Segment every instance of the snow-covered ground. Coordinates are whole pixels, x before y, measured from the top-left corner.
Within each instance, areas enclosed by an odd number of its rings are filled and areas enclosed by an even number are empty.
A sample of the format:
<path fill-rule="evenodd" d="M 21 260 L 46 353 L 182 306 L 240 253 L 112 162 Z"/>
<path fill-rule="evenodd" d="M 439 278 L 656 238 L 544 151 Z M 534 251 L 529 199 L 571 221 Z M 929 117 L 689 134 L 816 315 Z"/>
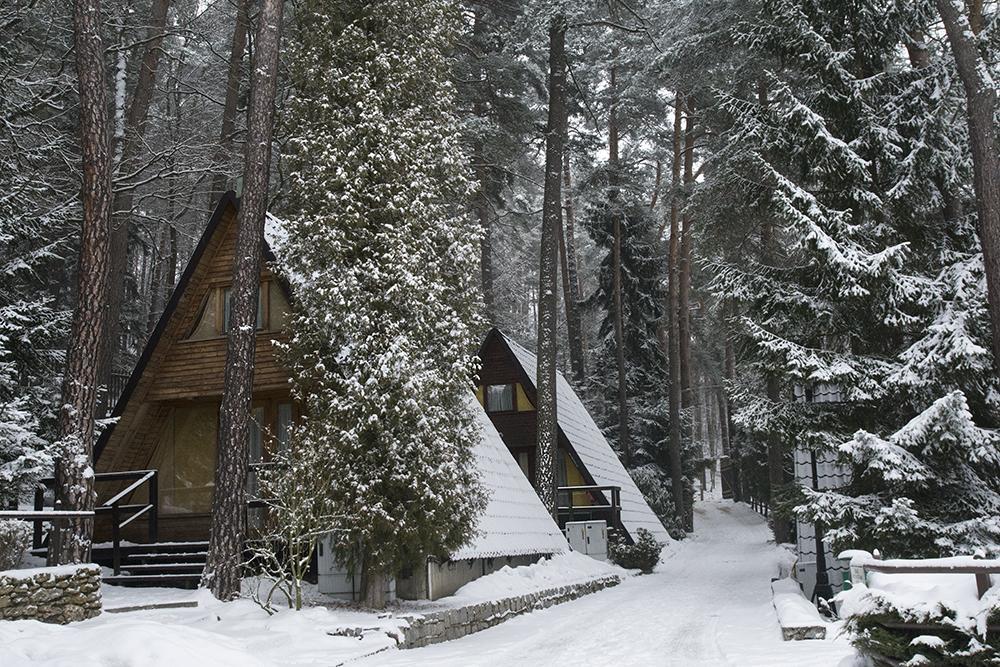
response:
<path fill-rule="evenodd" d="M 767 541 L 770 534 L 763 519 L 744 506 L 725 501 L 701 502 L 696 508 L 696 534 L 673 547 L 672 555 L 652 575 L 630 578 L 620 585 L 563 605 L 516 618 L 500 626 L 451 642 L 413 650 L 382 653 L 357 663 L 365 666 L 432 665 L 442 667 L 512 665 L 589 664 L 632 666 L 846 667 L 855 664 L 853 650 L 834 624 L 828 633 L 831 639 L 783 642 L 771 599 L 770 579 L 777 574 L 779 560 L 786 557 Z"/>
<path fill-rule="evenodd" d="M 398 651 L 389 634 L 402 620 L 338 607 L 315 607 L 298 613 L 283 611 L 271 617 L 247 599 L 225 604 L 215 601 L 207 592 L 105 587 L 106 607 L 197 599 L 199 607 L 110 614 L 65 627 L 29 621 L 0 622 L 0 667 L 51 665 L 74 667 L 167 667 L 204 664 L 219 667 L 337 665 L 345 662 L 370 667 L 398 665 L 484 666 L 489 665 L 546 665 L 569 661 L 581 664 L 683 666 L 852 667 L 853 650 L 833 625 L 826 641 L 782 642 L 771 598 L 770 581 L 787 555 L 768 543 L 769 533 L 763 519 L 744 506 L 725 501 L 709 501 L 696 506 L 696 532 L 690 539 L 670 546 L 666 559 L 653 575 L 629 577 L 620 585 L 556 607 L 521 616 L 494 628 L 455 641 L 420 649 Z M 510 595 L 616 570 L 573 553 L 544 565 L 497 573 L 472 584 L 451 602 L 429 603 L 450 606 L 458 601 Z M 344 627 L 366 628 L 363 638 L 336 635 Z"/>

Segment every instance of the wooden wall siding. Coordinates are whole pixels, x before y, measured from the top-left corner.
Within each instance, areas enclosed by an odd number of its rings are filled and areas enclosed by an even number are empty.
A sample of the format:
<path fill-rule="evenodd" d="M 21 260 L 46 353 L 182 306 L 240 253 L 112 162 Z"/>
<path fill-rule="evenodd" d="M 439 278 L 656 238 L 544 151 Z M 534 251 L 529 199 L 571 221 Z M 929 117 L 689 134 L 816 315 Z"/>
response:
<path fill-rule="evenodd" d="M 163 422 L 169 412 L 166 401 L 218 399 L 223 390 L 226 340 L 223 336 L 195 341 L 187 340 L 209 290 L 230 283 L 235 243 L 236 209 L 233 198 L 225 198 L 214 228 L 210 225 L 203 252 L 196 266 L 189 267 L 190 277 L 145 366 L 113 430 L 101 447 L 96 466 L 98 472 L 144 468 L 148 465 Z M 258 334 L 254 392 L 269 395 L 287 395 L 289 375 L 276 361 L 272 342 L 276 333 L 265 331 Z M 271 289 L 283 289 L 267 267 L 262 270 L 262 280 L 272 280 Z"/>
<path fill-rule="evenodd" d="M 227 342 L 224 337 L 197 341 L 183 340 L 175 343 L 173 354 L 161 364 L 146 399 L 156 401 L 208 397 L 222 397 Z M 257 333 L 254 379 L 254 393 L 276 392 L 287 391 L 289 375 L 276 361 L 271 332 Z"/>

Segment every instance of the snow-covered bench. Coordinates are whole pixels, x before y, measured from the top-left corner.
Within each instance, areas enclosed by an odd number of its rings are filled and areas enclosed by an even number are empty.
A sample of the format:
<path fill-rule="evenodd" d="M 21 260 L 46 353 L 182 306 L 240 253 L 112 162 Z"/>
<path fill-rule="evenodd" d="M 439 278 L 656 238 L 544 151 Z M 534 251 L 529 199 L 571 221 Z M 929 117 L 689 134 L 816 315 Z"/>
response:
<path fill-rule="evenodd" d="M 789 578 L 785 578 L 772 581 L 773 602 L 784 640 L 826 639 L 826 624 L 813 604 L 805 598 L 797 581 Z"/>

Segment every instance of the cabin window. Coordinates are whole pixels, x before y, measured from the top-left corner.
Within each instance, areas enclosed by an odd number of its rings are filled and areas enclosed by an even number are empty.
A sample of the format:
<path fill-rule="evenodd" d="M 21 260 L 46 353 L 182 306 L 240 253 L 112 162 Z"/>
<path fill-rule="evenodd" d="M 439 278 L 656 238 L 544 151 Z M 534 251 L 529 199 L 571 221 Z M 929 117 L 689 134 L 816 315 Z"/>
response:
<path fill-rule="evenodd" d="M 248 457 L 249 468 L 248 472 L 247 489 L 248 497 L 255 498 L 259 490 L 258 474 L 256 466 L 263 461 L 263 430 L 265 422 L 265 407 L 256 407 L 252 410 L 249 428 Z"/>
<path fill-rule="evenodd" d="M 222 289 L 223 295 L 223 317 L 221 333 L 226 334 L 230 328 L 232 302 L 231 287 L 226 287 Z M 258 293 L 258 300 L 256 329 L 261 330 L 265 328 L 264 317 L 264 305 L 267 282 L 261 284 Z"/>
<path fill-rule="evenodd" d="M 291 311 L 291 307 L 286 297 L 284 289 L 278 284 L 273 282 L 269 283 L 268 296 L 268 328 L 273 331 L 279 331 L 283 330 L 288 320 L 288 316 Z"/>
<path fill-rule="evenodd" d="M 158 446 L 155 466 L 158 470 L 159 511 L 164 514 L 207 513 L 211 511 L 216 459 L 216 445 L 218 434 L 218 404 L 204 404 L 198 406 L 173 408 L 167 418 Z"/>
<path fill-rule="evenodd" d="M 509 384 L 503 385 L 488 385 L 486 388 L 486 408 L 487 412 L 507 412 L 515 410 L 514 401 L 514 385 Z"/>
<path fill-rule="evenodd" d="M 280 453 L 288 450 L 292 423 L 292 403 L 279 403 L 277 407 L 276 440 L 277 448 Z"/>
<path fill-rule="evenodd" d="M 520 468 L 527 479 L 531 480 L 530 461 L 529 453 L 525 451 L 522 451 L 517 454 L 517 461 Z"/>
<path fill-rule="evenodd" d="M 200 340 L 214 337 L 218 335 L 216 324 L 216 313 L 218 306 L 218 290 L 211 288 L 199 313 L 196 324 L 190 336 L 194 340 Z"/>

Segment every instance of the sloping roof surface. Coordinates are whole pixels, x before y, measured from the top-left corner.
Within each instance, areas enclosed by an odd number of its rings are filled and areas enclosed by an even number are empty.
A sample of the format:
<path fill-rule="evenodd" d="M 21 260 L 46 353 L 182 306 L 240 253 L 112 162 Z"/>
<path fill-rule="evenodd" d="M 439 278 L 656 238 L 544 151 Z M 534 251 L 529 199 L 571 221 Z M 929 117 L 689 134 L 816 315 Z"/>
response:
<path fill-rule="evenodd" d="M 504 444 L 499 434 L 477 400 L 470 393 L 470 407 L 475 413 L 482 426 L 483 436 L 475 451 L 476 459 L 482 482 L 489 496 L 488 504 L 479 520 L 475 539 L 451 555 L 452 560 L 552 553 L 569 551 L 568 544 L 558 526 L 550 516 Z M 265 241 L 280 263 L 287 240 L 286 222 L 269 213 L 265 222 Z"/>
<path fill-rule="evenodd" d="M 574 390 L 561 373 L 557 373 L 557 417 L 559 426 L 590 475 L 598 485 L 612 485 L 621 487 L 621 521 L 631 536 L 635 539 L 639 528 L 646 528 L 660 543 L 672 541 L 668 533 L 643 496 Z M 537 356 L 509 338 L 503 337 L 514 354 L 531 383 L 536 383 Z"/>
<path fill-rule="evenodd" d="M 470 405 L 482 425 L 483 435 L 475 453 L 482 482 L 489 496 L 488 504 L 479 520 L 477 536 L 471 543 L 453 553 L 452 560 L 464 559 L 535 554 L 547 554 L 568 551 L 569 547 L 560 529 L 545 509 L 537 495 L 503 442 L 499 434 L 476 399 L 470 394 Z"/>

